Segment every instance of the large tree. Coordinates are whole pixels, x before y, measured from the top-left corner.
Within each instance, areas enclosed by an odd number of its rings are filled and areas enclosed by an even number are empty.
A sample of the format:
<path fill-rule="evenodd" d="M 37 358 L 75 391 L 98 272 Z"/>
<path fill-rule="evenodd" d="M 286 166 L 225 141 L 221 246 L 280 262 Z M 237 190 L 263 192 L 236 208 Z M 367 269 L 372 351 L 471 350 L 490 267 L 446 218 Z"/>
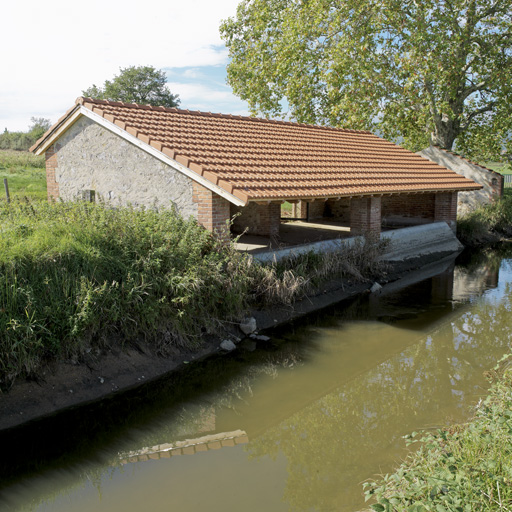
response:
<path fill-rule="evenodd" d="M 357 129 L 379 130 L 386 136 L 414 150 L 423 148 L 430 142 L 451 150 L 456 139 L 458 150 L 489 156 L 498 154 L 510 139 L 512 123 L 512 0 L 243 0 L 238 7 L 236 16 L 221 23 L 221 34 L 229 49 L 231 61 L 228 67 L 228 81 L 237 95 L 248 101 L 252 112 L 269 116 L 289 116 L 301 122 L 318 123 Z"/>
<path fill-rule="evenodd" d="M 178 106 L 180 102 L 178 95 L 173 95 L 166 85 L 166 75 L 164 71 L 158 70 L 151 66 L 131 66 L 133 67 L 120 68 L 120 73 L 111 80 L 105 80 L 103 87 L 93 85 L 82 92 L 84 96 L 107 100 L 141 104 L 148 104 L 157 106 L 174 107 Z"/>

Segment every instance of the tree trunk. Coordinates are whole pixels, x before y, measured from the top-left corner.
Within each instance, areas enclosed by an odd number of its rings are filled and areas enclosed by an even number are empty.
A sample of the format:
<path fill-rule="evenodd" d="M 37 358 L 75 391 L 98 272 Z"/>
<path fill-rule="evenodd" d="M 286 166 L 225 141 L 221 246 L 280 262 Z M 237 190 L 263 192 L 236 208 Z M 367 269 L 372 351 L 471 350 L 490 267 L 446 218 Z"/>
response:
<path fill-rule="evenodd" d="M 431 144 L 447 150 L 451 150 L 455 140 L 460 133 L 460 122 L 455 121 L 447 116 L 446 115 L 438 116 L 435 120 L 435 129 L 431 136 Z"/>

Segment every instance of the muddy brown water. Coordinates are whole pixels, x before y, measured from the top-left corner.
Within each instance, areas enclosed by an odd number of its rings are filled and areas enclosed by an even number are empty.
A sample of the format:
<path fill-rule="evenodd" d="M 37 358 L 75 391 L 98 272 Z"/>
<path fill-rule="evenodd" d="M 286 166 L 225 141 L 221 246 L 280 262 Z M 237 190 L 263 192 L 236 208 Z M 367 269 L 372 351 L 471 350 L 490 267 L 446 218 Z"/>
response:
<path fill-rule="evenodd" d="M 440 275 L 404 288 L 343 303 L 273 333 L 271 341 L 246 342 L 233 354 L 190 365 L 185 371 L 115 399 L 70 412 L 2 438 L 0 510 L 73 511 L 289 511 L 356 511 L 365 506 L 361 482 L 392 470 L 407 453 L 403 436 L 418 429 L 430 429 L 466 420 L 487 386 L 483 373 L 512 347 L 512 253 L 488 252 L 466 257 Z"/>

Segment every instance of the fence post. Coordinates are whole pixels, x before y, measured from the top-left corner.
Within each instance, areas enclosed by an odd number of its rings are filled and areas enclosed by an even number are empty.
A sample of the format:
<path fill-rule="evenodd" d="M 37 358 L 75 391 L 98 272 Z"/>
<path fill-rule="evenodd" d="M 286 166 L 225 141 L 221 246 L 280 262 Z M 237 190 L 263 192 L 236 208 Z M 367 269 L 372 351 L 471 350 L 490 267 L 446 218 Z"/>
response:
<path fill-rule="evenodd" d="M 7 178 L 4 178 L 4 184 L 6 196 L 7 203 L 10 203 L 10 197 L 9 193 L 8 182 Z"/>

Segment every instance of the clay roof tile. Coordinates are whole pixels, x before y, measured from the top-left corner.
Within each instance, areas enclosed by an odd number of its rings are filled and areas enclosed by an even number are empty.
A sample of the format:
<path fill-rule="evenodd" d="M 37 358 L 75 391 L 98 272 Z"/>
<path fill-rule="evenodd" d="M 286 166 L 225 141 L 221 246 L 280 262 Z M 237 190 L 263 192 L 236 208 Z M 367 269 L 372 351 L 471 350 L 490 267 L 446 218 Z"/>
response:
<path fill-rule="evenodd" d="M 430 192 L 438 190 L 474 190 L 480 188 L 476 183 L 366 131 L 303 124 L 280 120 L 261 119 L 252 117 L 186 110 L 159 106 L 141 105 L 88 98 L 77 98 L 76 104 L 92 110 L 145 143 L 184 165 L 243 201 L 271 198 L 282 200 L 289 198 L 341 197 L 368 194 Z"/>

